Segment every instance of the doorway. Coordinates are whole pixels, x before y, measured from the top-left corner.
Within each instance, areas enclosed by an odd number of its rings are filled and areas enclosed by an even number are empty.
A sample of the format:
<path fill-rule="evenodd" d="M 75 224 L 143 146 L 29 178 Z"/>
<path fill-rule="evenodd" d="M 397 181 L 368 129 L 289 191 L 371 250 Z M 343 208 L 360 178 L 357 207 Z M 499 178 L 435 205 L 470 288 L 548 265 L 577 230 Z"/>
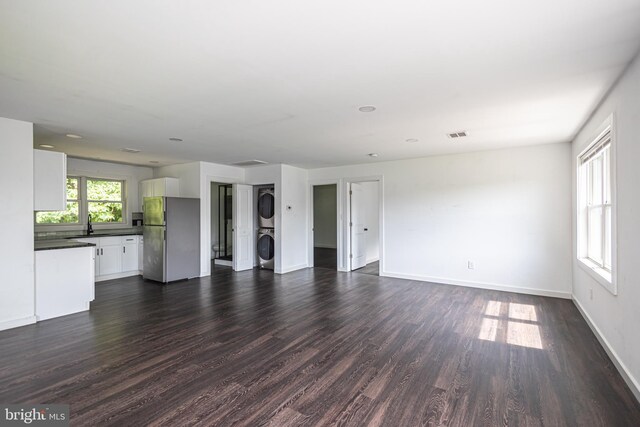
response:
<path fill-rule="evenodd" d="M 380 202 L 379 181 L 364 181 L 362 182 L 351 182 L 349 186 L 349 270 L 364 274 L 379 275 L 380 269 Z"/>
<path fill-rule="evenodd" d="M 338 225 L 337 218 L 337 184 L 329 184 L 327 185 L 313 185 L 313 263 L 314 267 L 326 268 L 334 270 L 337 270 L 337 237 L 338 233 L 337 229 Z"/>
<path fill-rule="evenodd" d="M 233 186 L 230 184 L 211 182 L 211 250 L 212 268 L 215 266 L 226 266 L 231 267 L 233 262 Z"/>

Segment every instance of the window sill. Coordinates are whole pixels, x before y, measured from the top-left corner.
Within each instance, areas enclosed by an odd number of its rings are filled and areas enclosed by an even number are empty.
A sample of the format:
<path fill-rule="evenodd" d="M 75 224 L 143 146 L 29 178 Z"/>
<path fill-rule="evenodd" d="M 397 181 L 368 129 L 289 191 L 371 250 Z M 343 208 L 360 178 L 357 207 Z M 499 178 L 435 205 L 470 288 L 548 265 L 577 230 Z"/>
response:
<path fill-rule="evenodd" d="M 617 287 L 613 279 L 611 272 L 606 271 L 596 264 L 585 258 L 578 258 L 578 265 L 600 284 L 612 294 L 617 296 Z"/>

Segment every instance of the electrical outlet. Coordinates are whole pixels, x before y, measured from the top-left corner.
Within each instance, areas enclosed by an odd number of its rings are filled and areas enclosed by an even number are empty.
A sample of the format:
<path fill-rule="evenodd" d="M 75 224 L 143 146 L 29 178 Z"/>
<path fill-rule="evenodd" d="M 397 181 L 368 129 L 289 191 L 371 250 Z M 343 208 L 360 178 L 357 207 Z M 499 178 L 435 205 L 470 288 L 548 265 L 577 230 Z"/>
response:
<path fill-rule="evenodd" d="M 589 291 L 590 300 L 593 300 L 593 290 L 591 287 Z"/>
<path fill-rule="evenodd" d="M 474 262 L 470 261 L 468 261 L 468 269 L 472 270 L 475 269 L 475 265 Z"/>

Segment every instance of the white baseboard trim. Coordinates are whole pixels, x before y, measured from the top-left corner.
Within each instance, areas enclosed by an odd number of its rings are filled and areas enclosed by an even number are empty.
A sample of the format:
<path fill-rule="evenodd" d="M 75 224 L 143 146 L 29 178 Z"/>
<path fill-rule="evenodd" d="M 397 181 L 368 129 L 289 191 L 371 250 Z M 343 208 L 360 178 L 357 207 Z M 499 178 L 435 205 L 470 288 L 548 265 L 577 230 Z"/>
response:
<path fill-rule="evenodd" d="M 620 359 L 600 330 L 593 321 L 579 301 L 573 296 L 573 301 L 578 310 L 598 340 L 624 380 L 638 401 L 640 402 L 640 384 L 629 372 L 629 371 L 625 365 Z"/>
<path fill-rule="evenodd" d="M 24 317 L 26 318 L 14 319 L 0 322 L 0 330 L 6 330 L 27 325 L 36 323 L 37 320 L 35 314 L 34 316 Z"/>
<path fill-rule="evenodd" d="M 95 278 L 95 282 L 99 282 L 109 280 L 121 278 L 134 276 L 142 274 L 140 271 L 136 270 L 132 271 L 125 272 L 110 274 L 109 275 L 97 276 Z"/>
<path fill-rule="evenodd" d="M 294 266 L 283 268 L 278 271 L 275 271 L 275 273 L 280 274 L 284 274 L 295 271 L 303 269 L 308 268 L 308 264 L 304 263 L 306 264 L 301 264 Z"/>
<path fill-rule="evenodd" d="M 483 282 L 477 282 L 457 280 L 445 278 L 423 276 L 417 275 L 411 275 L 384 271 L 380 273 L 381 276 L 397 278 L 442 284 L 492 290 L 525 294 L 532 295 L 552 297 L 567 299 L 572 299 L 571 292 L 563 292 L 551 290 L 537 289 L 521 287 L 499 284 Z"/>
<path fill-rule="evenodd" d="M 333 249 L 337 249 L 337 247 L 336 245 L 320 244 L 314 244 L 314 247 L 321 248 Z"/>
<path fill-rule="evenodd" d="M 379 261 L 379 257 L 374 257 L 366 260 L 366 264 L 367 264 Z"/>

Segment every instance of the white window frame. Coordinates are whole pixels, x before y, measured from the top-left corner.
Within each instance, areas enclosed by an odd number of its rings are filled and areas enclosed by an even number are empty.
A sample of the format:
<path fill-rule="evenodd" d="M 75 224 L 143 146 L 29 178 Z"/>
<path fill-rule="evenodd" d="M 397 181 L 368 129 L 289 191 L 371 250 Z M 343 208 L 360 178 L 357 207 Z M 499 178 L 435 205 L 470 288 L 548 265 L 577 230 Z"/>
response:
<path fill-rule="evenodd" d="M 67 178 L 77 178 L 79 181 L 78 196 L 79 212 L 78 210 L 79 219 L 79 223 L 41 224 L 36 223 L 34 211 L 34 232 L 73 231 L 86 230 L 88 221 L 87 180 L 117 181 L 122 183 L 122 190 L 123 218 L 122 222 L 106 222 L 98 223 L 92 222 L 93 229 L 119 229 L 127 226 L 129 217 L 128 212 L 128 179 L 100 176 L 89 176 L 76 173 L 68 173 Z"/>
<path fill-rule="evenodd" d="M 614 118 L 611 114 L 598 129 L 588 145 L 577 157 L 577 186 L 577 252 L 578 266 L 614 295 L 617 295 L 617 250 L 616 237 L 617 233 L 616 220 L 617 215 L 616 204 L 616 153 Z M 608 206 L 610 206 L 611 224 L 610 242 L 611 248 L 611 266 L 605 265 L 604 260 L 596 260 L 589 258 L 588 244 L 589 226 L 589 211 L 601 208 L 603 217 Z M 610 191 L 608 201 L 604 191 L 605 185 L 603 182 L 603 204 L 594 205 L 590 204 L 591 198 L 587 193 L 589 188 L 588 180 L 591 178 L 588 171 L 589 165 L 592 161 L 605 153 L 608 145 L 608 157 L 603 157 L 603 169 L 608 168 L 608 174 L 603 173 L 603 178 L 608 175 Z M 606 221 L 602 220 L 602 253 L 604 254 L 606 242 L 604 238 Z"/>
<path fill-rule="evenodd" d="M 108 203 L 117 202 L 122 203 L 122 222 L 92 222 L 92 225 L 115 225 L 113 224 L 123 225 L 127 223 L 126 196 L 125 190 L 126 184 L 125 180 L 109 178 L 83 177 L 83 194 L 85 197 L 83 204 L 85 211 L 85 219 L 87 219 L 89 211 L 88 208 L 89 202 L 100 203 Z M 121 182 L 121 201 L 103 200 L 92 200 L 88 199 L 87 184 L 88 180 L 97 181 Z"/>

